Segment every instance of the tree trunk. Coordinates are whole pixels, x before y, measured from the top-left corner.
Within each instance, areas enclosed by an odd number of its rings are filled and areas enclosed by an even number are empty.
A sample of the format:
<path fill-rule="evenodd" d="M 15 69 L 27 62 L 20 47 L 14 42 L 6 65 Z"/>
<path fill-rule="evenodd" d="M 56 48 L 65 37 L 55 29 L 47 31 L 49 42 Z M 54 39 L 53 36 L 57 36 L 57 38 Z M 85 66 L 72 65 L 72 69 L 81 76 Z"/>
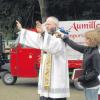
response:
<path fill-rule="evenodd" d="M 44 22 L 46 18 L 47 14 L 46 13 L 46 0 L 39 0 L 40 8 L 41 12 L 42 22 Z"/>

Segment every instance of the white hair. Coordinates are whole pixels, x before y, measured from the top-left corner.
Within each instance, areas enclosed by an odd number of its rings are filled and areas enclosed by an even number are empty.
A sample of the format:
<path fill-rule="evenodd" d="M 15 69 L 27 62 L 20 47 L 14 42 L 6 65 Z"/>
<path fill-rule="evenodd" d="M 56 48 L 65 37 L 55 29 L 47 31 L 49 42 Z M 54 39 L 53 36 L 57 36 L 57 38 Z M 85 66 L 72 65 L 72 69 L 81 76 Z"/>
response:
<path fill-rule="evenodd" d="M 55 16 L 51 16 L 47 18 L 46 22 L 49 22 L 50 21 L 54 23 L 55 25 L 56 23 L 57 28 L 59 26 L 59 22 L 58 18 L 54 17 Z"/>

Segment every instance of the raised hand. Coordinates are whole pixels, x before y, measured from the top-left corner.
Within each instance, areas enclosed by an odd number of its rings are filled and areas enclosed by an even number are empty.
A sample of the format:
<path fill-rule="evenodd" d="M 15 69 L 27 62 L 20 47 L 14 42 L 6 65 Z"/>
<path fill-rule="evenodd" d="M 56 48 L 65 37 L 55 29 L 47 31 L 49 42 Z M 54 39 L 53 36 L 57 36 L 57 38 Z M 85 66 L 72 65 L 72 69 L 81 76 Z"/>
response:
<path fill-rule="evenodd" d="M 16 26 L 18 30 L 21 30 L 22 28 L 22 26 L 20 22 L 16 20 Z"/>

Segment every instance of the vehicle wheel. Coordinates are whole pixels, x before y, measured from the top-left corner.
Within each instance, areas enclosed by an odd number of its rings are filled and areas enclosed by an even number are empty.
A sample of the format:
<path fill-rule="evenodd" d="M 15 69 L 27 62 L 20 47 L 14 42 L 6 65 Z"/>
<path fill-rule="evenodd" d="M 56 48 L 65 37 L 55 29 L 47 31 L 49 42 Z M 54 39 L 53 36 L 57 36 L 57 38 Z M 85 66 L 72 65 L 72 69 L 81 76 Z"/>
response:
<path fill-rule="evenodd" d="M 74 81 L 74 85 L 76 89 L 81 90 L 85 89 L 84 88 L 80 83 L 81 82 L 78 82 Z"/>
<path fill-rule="evenodd" d="M 12 85 L 17 81 L 17 77 L 13 76 L 12 76 L 10 72 L 6 71 L 7 72 L 3 72 L 1 76 L 2 80 L 4 83 L 4 84 L 8 85 Z"/>

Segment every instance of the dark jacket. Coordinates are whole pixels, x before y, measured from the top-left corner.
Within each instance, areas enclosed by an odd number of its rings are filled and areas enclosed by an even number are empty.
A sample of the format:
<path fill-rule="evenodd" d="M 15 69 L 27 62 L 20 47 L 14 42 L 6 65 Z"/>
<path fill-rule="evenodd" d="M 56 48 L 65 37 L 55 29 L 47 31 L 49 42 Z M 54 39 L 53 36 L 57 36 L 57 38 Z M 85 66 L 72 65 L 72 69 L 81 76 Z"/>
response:
<path fill-rule="evenodd" d="M 99 85 L 99 81 L 98 76 L 100 72 L 100 55 L 97 47 L 91 47 L 80 45 L 79 45 L 71 40 L 66 36 L 63 38 L 63 41 L 69 45 L 69 46 L 78 51 L 82 53 L 83 53 L 83 64 L 82 65 L 84 70 L 83 75 L 78 78 L 78 81 L 81 82 L 82 85 L 87 88 L 87 87 L 90 88 L 88 87 L 93 87 Z"/>

